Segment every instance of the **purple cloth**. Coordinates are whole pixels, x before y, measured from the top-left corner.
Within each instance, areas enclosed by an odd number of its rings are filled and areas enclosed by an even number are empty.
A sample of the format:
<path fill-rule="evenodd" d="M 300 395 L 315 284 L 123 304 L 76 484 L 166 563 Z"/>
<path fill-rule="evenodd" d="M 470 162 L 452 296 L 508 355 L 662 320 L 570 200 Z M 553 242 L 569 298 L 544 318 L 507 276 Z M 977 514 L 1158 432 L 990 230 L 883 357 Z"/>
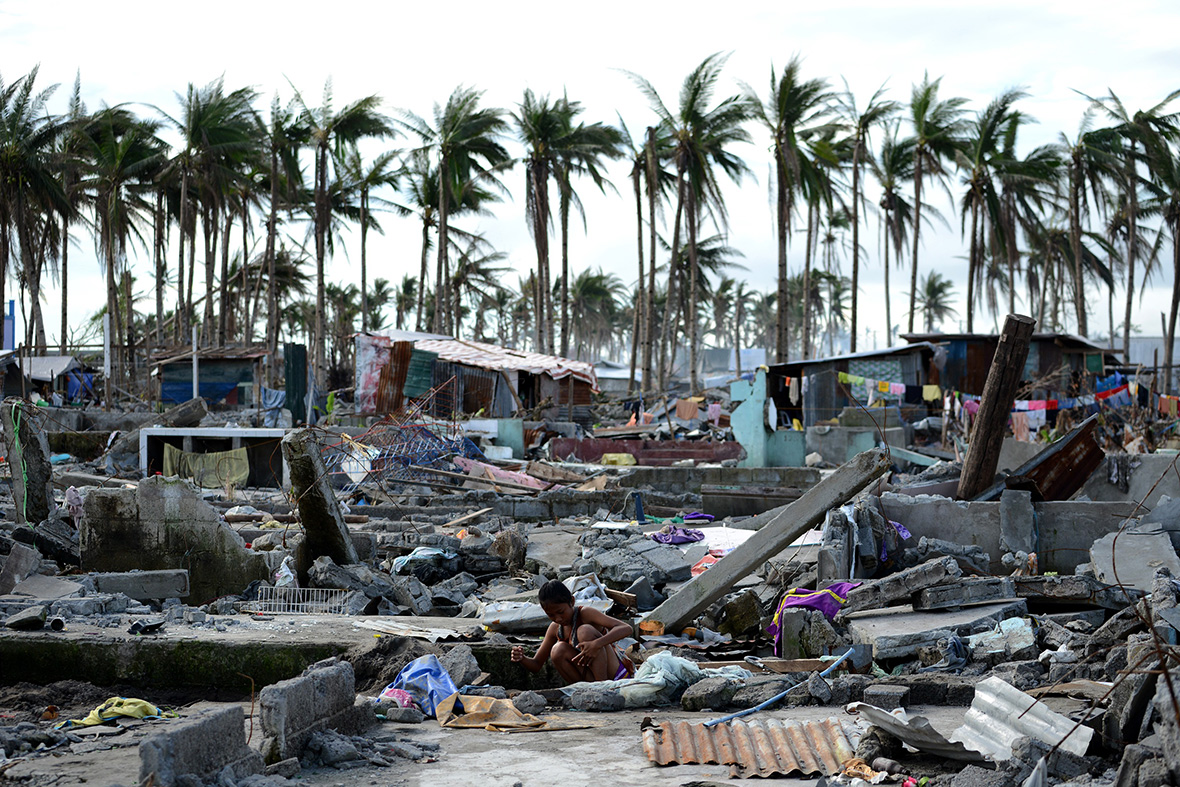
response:
<path fill-rule="evenodd" d="M 696 542 L 704 539 L 704 533 L 700 530 L 684 528 L 671 525 L 659 531 L 651 534 L 651 538 L 660 543 L 673 545 Z"/>
<path fill-rule="evenodd" d="M 714 515 L 698 512 L 690 512 L 692 513 L 685 514 L 683 518 L 686 523 L 690 521 L 698 521 L 713 522 L 715 518 Z"/>

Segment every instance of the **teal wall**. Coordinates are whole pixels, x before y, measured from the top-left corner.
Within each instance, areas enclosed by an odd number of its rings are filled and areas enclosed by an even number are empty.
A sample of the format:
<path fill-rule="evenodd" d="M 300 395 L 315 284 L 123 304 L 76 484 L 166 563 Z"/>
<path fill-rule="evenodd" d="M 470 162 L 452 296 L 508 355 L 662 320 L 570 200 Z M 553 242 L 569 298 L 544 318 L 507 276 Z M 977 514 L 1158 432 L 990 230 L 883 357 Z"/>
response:
<path fill-rule="evenodd" d="M 730 384 L 731 400 L 731 425 L 735 438 L 745 449 L 747 457 L 738 464 L 742 467 L 800 467 L 805 465 L 805 436 L 803 432 L 784 430 L 771 431 L 766 425 L 767 391 L 766 370 L 758 370 L 753 381 L 737 380 Z"/>

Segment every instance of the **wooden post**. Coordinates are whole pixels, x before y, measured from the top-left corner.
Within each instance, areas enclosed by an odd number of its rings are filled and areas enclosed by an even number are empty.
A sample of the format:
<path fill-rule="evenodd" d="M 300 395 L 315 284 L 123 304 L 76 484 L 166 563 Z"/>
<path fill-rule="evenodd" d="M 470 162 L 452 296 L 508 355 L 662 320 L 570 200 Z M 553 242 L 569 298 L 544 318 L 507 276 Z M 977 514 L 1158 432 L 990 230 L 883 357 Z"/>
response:
<path fill-rule="evenodd" d="M 858 454 L 792 503 L 763 515 L 770 519 L 747 540 L 735 548 L 708 569 L 680 587 L 641 621 L 640 630 L 678 632 L 711 605 L 714 601 L 733 589 L 734 583 L 748 575 L 760 565 L 787 547 L 806 532 L 824 521 L 828 511 L 847 502 L 876 479 L 890 470 L 890 462 L 884 450 L 877 448 Z"/>
<path fill-rule="evenodd" d="M 1001 448 L 1014 398 L 1021 380 L 1032 334 L 1036 321 L 1029 316 L 1010 314 L 1006 319 L 989 371 L 971 435 L 970 448 L 965 459 L 957 493 L 958 499 L 970 499 L 992 486 Z"/>

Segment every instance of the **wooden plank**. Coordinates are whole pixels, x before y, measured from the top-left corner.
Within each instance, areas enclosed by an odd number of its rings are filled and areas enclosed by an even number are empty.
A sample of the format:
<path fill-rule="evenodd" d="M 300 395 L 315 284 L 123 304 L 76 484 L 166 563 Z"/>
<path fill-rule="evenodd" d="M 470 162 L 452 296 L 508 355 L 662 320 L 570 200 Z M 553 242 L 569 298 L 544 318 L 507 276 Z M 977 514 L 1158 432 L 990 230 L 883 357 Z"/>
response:
<path fill-rule="evenodd" d="M 646 615 L 643 621 L 660 623 L 666 632 L 678 632 L 733 587 L 734 583 L 748 575 L 764 562 L 787 547 L 802 535 L 821 523 L 832 508 L 842 505 L 890 469 L 887 453 L 880 449 L 872 449 L 856 456 L 803 495 L 800 499 L 777 510 L 765 525 L 747 540 L 711 566 L 709 570 L 689 580 L 656 609 Z"/>
<path fill-rule="evenodd" d="M 605 592 L 608 598 L 621 605 L 630 608 L 636 608 L 637 604 L 637 598 L 635 594 L 626 593 L 622 591 L 614 590 L 610 588 L 605 588 Z"/>
<path fill-rule="evenodd" d="M 1032 335 L 1036 321 L 1029 316 L 1008 314 L 989 371 L 971 433 L 970 448 L 965 459 L 957 494 L 958 499 L 969 500 L 988 489 L 993 483 L 1003 439 L 1015 396 L 1021 381 Z"/>
<path fill-rule="evenodd" d="M 54 473 L 54 485 L 63 489 L 73 486 L 79 487 L 83 486 L 116 487 L 130 486 L 137 487 L 138 481 L 134 479 L 124 479 L 111 476 L 102 476 L 83 473 L 75 471 L 68 471 L 60 473 Z"/>
<path fill-rule="evenodd" d="M 410 465 L 409 469 L 450 478 L 460 479 L 464 481 L 472 481 L 483 484 L 492 483 L 475 476 L 471 476 L 464 473 L 458 473 L 426 467 Z M 498 486 L 507 489 L 518 489 L 531 494 L 535 494 L 543 490 L 538 488 L 501 480 L 496 480 L 494 483 Z"/>
<path fill-rule="evenodd" d="M 444 528 L 462 525 L 494 510 L 492 507 L 487 507 L 466 514 L 447 522 L 442 525 Z"/>

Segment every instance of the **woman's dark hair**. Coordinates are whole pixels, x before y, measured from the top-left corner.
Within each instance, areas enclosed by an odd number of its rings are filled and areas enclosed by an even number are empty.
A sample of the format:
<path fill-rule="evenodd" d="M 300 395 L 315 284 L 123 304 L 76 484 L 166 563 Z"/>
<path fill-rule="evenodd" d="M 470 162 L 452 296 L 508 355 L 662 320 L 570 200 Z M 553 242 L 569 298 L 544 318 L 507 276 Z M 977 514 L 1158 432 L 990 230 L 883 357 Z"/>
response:
<path fill-rule="evenodd" d="M 552 580 L 547 582 L 540 588 L 538 595 L 539 603 L 544 604 L 558 604 L 567 603 L 573 605 L 575 600 L 570 590 L 560 580 Z"/>

